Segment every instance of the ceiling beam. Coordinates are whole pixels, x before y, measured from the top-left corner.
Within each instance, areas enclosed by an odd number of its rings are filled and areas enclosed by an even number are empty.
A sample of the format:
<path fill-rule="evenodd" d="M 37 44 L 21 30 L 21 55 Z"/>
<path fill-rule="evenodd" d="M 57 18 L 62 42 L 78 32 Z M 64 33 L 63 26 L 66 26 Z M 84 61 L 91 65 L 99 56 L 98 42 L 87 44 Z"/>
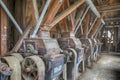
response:
<path fill-rule="evenodd" d="M 58 12 L 62 4 L 63 3 L 59 0 L 52 0 L 50 6 L 51 7 L 49 7 L 44 19 L 44 24 L 48 24 L 51 23 L 51 22 L 54 18 Z"/>
<path fill-rule="evenodd" d="M 71 6 L 64 11 L 62 13 L 55 17 L 55 18 L 49 26 L 50 26 L 50 30 L 52 28 L 59 22 L 63 19 L 74 11 L 87 0 L 80 0 L 76 2 Z"/>
<path fill-rule="evenodd" d="M 120 21 L 120 17 L 114 17 L 110 18 L 106 18 L 103 20 L 108 21 Z"/>
<path fill-rule="evenodd" d="M 104 27 L 111 28 L 116 27 L 120 27 L 120 25 L 107 25 Z"/>
<path fill-rule="evenodd" d="M 109 5 L 97 6 L 97 10 L 100 12 L 105 12 L 116 11 L 120 10 L 120 4 L 115 4 L 117 5 Z"/>

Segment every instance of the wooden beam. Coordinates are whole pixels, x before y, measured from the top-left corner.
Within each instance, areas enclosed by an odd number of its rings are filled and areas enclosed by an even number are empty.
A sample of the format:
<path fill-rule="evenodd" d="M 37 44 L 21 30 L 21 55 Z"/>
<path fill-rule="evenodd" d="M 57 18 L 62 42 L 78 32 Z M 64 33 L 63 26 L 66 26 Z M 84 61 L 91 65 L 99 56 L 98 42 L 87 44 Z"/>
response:
<path fill-rule="evenodd" d="M 102 13 L 100 17 L 100 19 L 99 17 L 96 23 L 93 27 L 91 31 L 90 32 L 89 36 L 90 38 L 93 37 L 93 36 L 98 28 L 100 23 L 101 23 L 101 19 L 103 19 L 103 18 L 105 14 L 106 13 Z"/>
<path fill-rule="evenodd" d="M 70 14 L 75 10 L 87 0 L 80 0 L 76 2 L 74 4 L 68 8 L 63 12 L 57 16 L 55 18 L 49 26 L 50 26 L 50 30 L 52 28 L 59 22 L 63 19 Z"/>
<path fill-rule="evenodd" d="M 109 28 L 116 27 L 120 27 L 120 25 L 106 25 L 105 27 Z"/>
<path fill-rule="evenodd" d="M 88 31 L 90 24 L 89 26 L 90 20 L 90 13 L 88 13 L 85 20 L 84 31 L 84 33 L 82 34 L 87 35 Z"/>
<path fill-rule="evenodd" d="M 78 10 L 79 11 L 75 21 L 75 27 L 76 27 L 82 17 L 82 16 L 87 8 L 85 4 L 84 6 L 82 6 L 80 7 L 80 11 Z"/>
<path fill-rule="evenodd" d="M 61 21 L 62 29 L 63 29 L 62 32 L 68 31 L 67 19 L 65 18 Z M 61 10 L 62 11 L 63 11 L 67 8 L 69 7 L 66 6 L 66 2 L 68 1 L 65 0 L 64 3 L 63 5 L 62 3 Z"/>
<path fill-rule="evenodd" d="M 105 18 L 104 21 L 120 21 L 120 17 L 112 17 L 110 18 Z"/>
<path fill-rule="evenodd" d="M 62 29 L 63 32 L 68 31 L 67 21 L 68 20 L 64 19 L 61 21 L 62 28 L 63 30 Z"/>
<path fill-rule="evenodd" d="M 25 26 L 25 30 L 26 28 L 26 26 L 29 25 L 30 22 L 32 22 L 32 26 L 36 26 L 37 21 L 39 17 L 38 8 L 37 9 L 37 4 L 36 0 L 23 0 L 23 3 L 25 3 L 25 10 L 24 8 L 25 12 L 24 10 L 25 14 L 24 12 L 25 24 L 24 22 Z"/>
<path fill-rule="evenodd" d="M 59 0 L 52 0 L 50 4 L 50 7 L 49 7 L 45 17 L 44 19 L 44 23 L 42 24 L 47 24 L 51 23 L 51 22 L 56 15 L 62 4 L 63 3 Z"/>
<path fill-rule="evenodd" d="M 3 9 L 0 7 L 0 57 L 5 56 L 7 52 L 7 47 L 8 49 L 7 44 L 7 25 L 8 27 L 7 22 L 7 16 Z M 4 3 L 7 3 L 7 0 L 3 0 Z"/>
<path fill-rule="evenodd" d="M 29 34 L 32 27 L 30 23 L 26 29 L 23 34 L 17 42 L 13 48 L 10 53 L 17 52 L 20 48 L 23 42 L 23 41 L 28 35 Z"/>
<path fill-rule="evenodd" d="M 71 27 L 70 25 L 71 30 L 70 31 L 74 32 L 75 27 L 73 19 L 73 15 L 71 13 L 70 16 L 70 23 Z M 68 8 L 70 5 L 70 4 L 69 0 L 66 0 L 66 4 Z"/>
<path fill-rule="evenodd" d="M 120 10 L 120 4 L 117 4 L 113 5 L 107 5 L 101 6 L 97 6 L 97 8 L 99 12 L 105 12 L 116 11 Z"/>
<path fill-rule="evenodd" d="M 39 17 L 39 13 L 37 5 L 37 0 L 33 0 L 31 1 L 32 3 L 31 7 L 32 5 L 32 9 L 30 10 L 33 10 L 32 15 L 32 20 L 34 25 L 36 25 L 37 22 Z"/>

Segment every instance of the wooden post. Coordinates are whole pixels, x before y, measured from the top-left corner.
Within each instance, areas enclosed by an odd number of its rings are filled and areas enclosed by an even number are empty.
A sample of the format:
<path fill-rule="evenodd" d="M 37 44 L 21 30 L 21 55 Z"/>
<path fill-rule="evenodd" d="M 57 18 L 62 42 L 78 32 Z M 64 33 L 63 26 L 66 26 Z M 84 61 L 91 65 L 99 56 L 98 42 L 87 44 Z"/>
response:
<path fill-rule="evenodd" d="M 70 20 L 71 30 L 70 31 L 74 32 L 75 28 L 75 25 L 73 19 L 74 19 L 72 14 L 70 14 Z M 69 0 L 66 0 L 66 4 L 68 8 L 70 5 L 70 4 Z"/>
<path fill-rule="evenodd" d="M 7 22 L 7 16 L 3 9 L 0 7 L 0 57 L 5 56 L 7 52 L 7 25 L 8 27 Z M 4 3 L 7 3 L 7 0 L 3 0 Z"/>
<path fill-rule="evenodd" d="M 62 29 L 63 29 L 62 32 L 64 32 L 68 31 L 67 19 L 65 18 L 61 21 Z M 61 10 L 62 11 L 63 11 L 67 8 L 69 7 L 66 6 L 66 2 L 68 1 L 65 0 L 64 3 L 63 5 L 62 3 Z"/>

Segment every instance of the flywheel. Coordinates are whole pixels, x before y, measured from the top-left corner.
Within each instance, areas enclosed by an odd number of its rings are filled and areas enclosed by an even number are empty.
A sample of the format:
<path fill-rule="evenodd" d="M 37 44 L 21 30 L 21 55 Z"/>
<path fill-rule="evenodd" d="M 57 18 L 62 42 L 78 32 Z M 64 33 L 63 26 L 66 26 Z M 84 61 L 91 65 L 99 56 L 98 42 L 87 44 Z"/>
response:
<path fill-rule="evenodd" d="M 10 75 L 10 80 L 22 80 L 21 75 L 21 68 L 19 60 L 15 57 L 13 56 L 8 56 L 6 57 L 2 57 L 1 60 L 2 62 L 8 64 L 10 68 L 11 68 L 13 72 L 11 76 Z"/>
<path fill-rule="evenodd" d="M 30 56 L 28 57 L 27 57 L 23 60 L 22 65 L 22 75 L 24 79 L 25 80 L 45 80 L 45 66 L 43 60 L 38 56 Z"/>

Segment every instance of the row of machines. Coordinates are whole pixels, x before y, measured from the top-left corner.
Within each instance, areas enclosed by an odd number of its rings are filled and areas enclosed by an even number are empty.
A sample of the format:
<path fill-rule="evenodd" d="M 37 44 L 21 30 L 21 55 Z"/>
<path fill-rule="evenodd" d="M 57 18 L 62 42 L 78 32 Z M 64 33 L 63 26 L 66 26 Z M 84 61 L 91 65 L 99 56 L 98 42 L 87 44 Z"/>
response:
<path fill-rule="evenodd" d="M 2 79 L 0 79 L 1 80 L 76 80 L 80 74 L 80 73 L 84 72 L 84 71 L 87 66 L 91 67 L 92 63 L 92 62 L 97 60 L 99 48 L 98 41 L 95 39 L 87 39 L 83 38 L 83 39 L 76 38 L 73 32 L 65 32 L 61 34 L 61 38 L 55 39 L 54 39 L 50 37 L 50 33 L 48 31 L 42 30 L 44 31 L 41 31 L 39 35 L 40 35 L 39 38 L 28 38 L 24 39 L 23 43 L 21 47 L 18 52 L 19 53 L 14 53 L 7 55 L 9 56 L 3 57 L 1 59 L 1 63 L 6 64 L 5 70 L 2 68 L 0 68 L 1 71 L 0 76 L 2 76 Z M 6 73 L 4 74 L 4 71 L 8 73 Z M 5 75 L 6 78 L 4 78 L 4 75 Z M 1 64 L 0 66 L 1 67 Z"/>

